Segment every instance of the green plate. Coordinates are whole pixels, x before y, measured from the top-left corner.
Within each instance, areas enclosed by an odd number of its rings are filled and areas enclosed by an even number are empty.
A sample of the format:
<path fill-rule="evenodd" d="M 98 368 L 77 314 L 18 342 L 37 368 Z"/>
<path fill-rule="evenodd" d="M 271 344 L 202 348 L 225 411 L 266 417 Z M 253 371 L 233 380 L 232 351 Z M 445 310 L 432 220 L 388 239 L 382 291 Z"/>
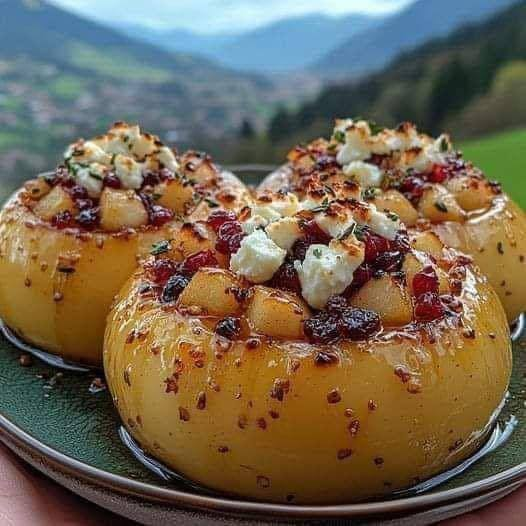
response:
<path fill-rule="evenodd" d="M 345 517 L 396 516 L 431 513 L 434 520 L 439 510 L 454 514 L 497 498 L 526 481 L 526 337 L 524 333 L 514 344 L 514 368 L 509 396 L 499 419 L 500 429 L 513 430 L 508 440 L 460 474 L 425 493 L 395 498 L 385 501 L 360 504 L 331 506 L 292 506 L 240 501 L 198 490 L 182 482 L 164 480 L 144 467 L 123 444 L 119 436 L 120 423 L 107 390 L 90 389 L 97 372 L 62 371 L 34 358 L 31 366 L 22 366 L 20 360 L 21 352 L 4 338 L 0 337 L 0 438 L 18 454 L 66 486 L 97 503 L 150 524 L 167 517 L 189 524 L 194 520 L 230 523 L 231 517 L 267 518 L 280 517 L 285 521 Z"/>

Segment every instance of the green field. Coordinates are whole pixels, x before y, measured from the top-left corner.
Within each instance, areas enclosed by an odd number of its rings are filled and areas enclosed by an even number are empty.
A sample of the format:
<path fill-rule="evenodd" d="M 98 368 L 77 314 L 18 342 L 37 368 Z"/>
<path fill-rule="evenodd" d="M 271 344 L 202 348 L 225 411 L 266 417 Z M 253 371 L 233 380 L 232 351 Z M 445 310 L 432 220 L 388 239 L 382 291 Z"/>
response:
<path fill-rule="evenodd" d="M 465 158 L 471 160 L 484 171 L 489 178 L 502 182 L 504 190 L 511 195 L 526 210 L 526 129 L 516 131 L 499 134 L 463 144 L 461 148 L 464 152 Z"/>

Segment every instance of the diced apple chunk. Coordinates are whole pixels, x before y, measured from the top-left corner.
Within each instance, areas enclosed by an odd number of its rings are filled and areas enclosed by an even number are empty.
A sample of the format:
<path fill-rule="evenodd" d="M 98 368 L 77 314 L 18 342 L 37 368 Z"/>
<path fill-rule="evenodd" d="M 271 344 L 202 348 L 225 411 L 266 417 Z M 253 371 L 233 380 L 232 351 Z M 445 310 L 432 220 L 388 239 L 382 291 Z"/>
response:
<path fill-rule="evenodd" d="M 28 194 L 31 199 L 39 200 L 46 195 L 51 191 L 51 186 L 46 182 L 44 178 L 40 177 L 28 181 L 23 185 Z"/>
<path fill-rule="evenodd" d="M 208 268 L 201 268 L 193 277 L 188 286 L 184 289 L 179 298 L 179 305 L 185 307 L 199 306 L 205 312 L 210 315 L 217 316 L 226 316 L 234 314 L 239 311 L 240 306 L 235 291 L 240 288 L 240 283 L 234 274 L 224 269 Z"/>
<path fill-rule="evenodd" d="M 459 205 L 466 211 L 472 211 L 486 208 L 495 196 L 487 181 L 476 178 L 464 176 L 466 177 L 454 177 L 449 180 L 447 184 L 447 188 L 454 196 Z"/>
<path fill-rule="evenodd" d="M 101 193 L 100 204 L 101 226 L 105 231 L 118 231 L 127 228 L 136 228 L 148 224 L 148 214 L 139 196 L 132 190 L 118 190 L 107 188 Z"/>
<path fill-rule="evenodd" d="M 303 324 L 304 320 L 310 317 L 310 312 L 308 307 L 299 297 L 294 294 L 261 286 L 257 286 L 252 289 L 252 294 L 250 298 L 246 314 L 249 321 L 252 327 L 255 331 L 269 336 L 291 340 L 303 338 Z"/>
<path fill-rule="evenodd" d="M 351 303 L 353 306 L 371 310 L 377 312 L 385 326 L 402 326 L 411 322 L 413 314 L 412 302 L 407 289 L 403 284 L 396 281 L 390 275 L 385 275 L 377 279 L 373 279 L 367 282 L 363 287 L 359 289 L 351 299 Z"/>
<path fill-rule="evenodd" d="M 446 221 L 462 222 L 465 216 L 464 212 L 455 199 L 455 198 L 447 189 L 440 185 L 434 185 L 425 190 L 419 203 L 419 210 L 422 215 L 434 223 L 438 223 Z"/>
<path fill-rule="evenodd" d="M 414 249 L 421 251 L 430 255 L 437 259 L 441 258 L 443 254 L 444 245 L 438 236 L 434 232 L 428 231 L 420 232 L 414 235 L 411 242 Z"/>
<path fill-rule="evenodd" d="M 56 215 L 62 212 L 69 211 L 74 213 L 75 209 L 75 205 L 73 200 L 69 194 L 60 186 L 56 186 L 37 203 L 33 210 L 36 215 L 45 220 L 49 221 Z"/>
<path fill-rule="evenodd" d="M 154 193 L 160 196 L 157 201 L 158 204 L 167 208 L 179 215 L 183 215 L 186 211 L 187 204 L 192 202 L 193 194 L 193 190 L 191 186 L 180 179 L 175 179 L 164 182 L 155 187 Z"/>
<path fill-rule="evenodd" d="M 176 260 L 181 260 L 197 252 L 208 250 L 214 250 L 215 246 L 215 234 L 208 228 L 204 222 L 195 222 L 193 223 L 186 223 L 177 231 L 171 244 L 172 248 L 172 255 Z M 217 253 L 216 257 L 220 256 Z"/>
<path fill-rule="evenodd" d="M 391 211 L 397 214 L 402 222 L 407 226 L 413 226 L 416 224 L 418 217 L 418 213 L 409 200 L 402 194 L 396 190 L 391 189 L 381 193 L 374 198 L 374 203 L 378 209 L 382 211 L 387 210 Z"/>

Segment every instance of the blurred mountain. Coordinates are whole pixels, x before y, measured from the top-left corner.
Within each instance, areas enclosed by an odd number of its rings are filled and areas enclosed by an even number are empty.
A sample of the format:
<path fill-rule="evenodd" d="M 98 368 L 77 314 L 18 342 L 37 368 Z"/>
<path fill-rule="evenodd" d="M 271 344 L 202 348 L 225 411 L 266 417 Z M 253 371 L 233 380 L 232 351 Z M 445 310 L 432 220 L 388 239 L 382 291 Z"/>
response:
<path fill-rule="evenodd" d="M 314 67 L 317 71 L 337 77 L 359 75 L 376 70 L 384 66 L 401 52 L 409 50 L 432 38 L 446 35 L 458 27 L 466 23 L 475 23 L 516 2 L 518 0 L 417 0 L 402 11 L 391 16 L 381 24 L 351 38 L 331 51 L 319 61 L 313 61 Z"/>
<path fill-rule="evenodd" d="M 135 38 L 144 40 L 169 50 L 197 53 L 216 60 L 226 66 L 239 70 L 272 73 L 302 69 L 323 56 L 329 51 L 351 37 L 369 28 L 378 26 L 384 18 L 362 15 L 351 15 L 339 17 L 332 17 L 321 14 L 308 15 L 283 19 L 246 32 L 235 34 L 199 34 L 184 30 L 157 30 L 134 25 L 121 25 L 117 28 Z"/>

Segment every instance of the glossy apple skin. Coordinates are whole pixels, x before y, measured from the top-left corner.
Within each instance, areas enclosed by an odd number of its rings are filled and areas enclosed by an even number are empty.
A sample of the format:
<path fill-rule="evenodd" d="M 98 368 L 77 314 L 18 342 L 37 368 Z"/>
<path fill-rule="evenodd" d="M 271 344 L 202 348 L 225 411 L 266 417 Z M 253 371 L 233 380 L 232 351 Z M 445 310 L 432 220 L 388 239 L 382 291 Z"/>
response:
<path fill-rule="evenodd" d="M 136 268 L 138 257 L 145 256 L 150 252 L 153 243 L 170 238 L 177 223 L 169 223 L 161 228 L 146 228 L 130 231 L 128 235 L 99 232 L 93 233 L 81 232 L 77 229 L 57 230 L 41 220 L 23 204 L 16 193 L 0 213 L 0 316 L 8 326 L 16 332 L 26 341 L 52 353 L 58 354 L 71 361 L 94 365 L 102 365 L 102 347 L 106 316 L 114 296 Z"/>
<path fill-rule="evenodd" d="M 366 342 L 324 346 L 260 337 L 257 348 L 241 340 L 228 345 L 218 342 L 211 329 L 218 319 L 186 317 L 173 307 L 162 306 L 156 298 L 138 293 L 143 277 L 139 271 L 122 289 L 109 316 L 105 338 L 104 363 L 109 388 L 125 426 L 145 450 L 185 476 L 208 487 L 247 498 L 278 502 L 313 503 L 321 504 L 356 501 L 408 487 L 454 465 L 474 452 L 486 437 L 494 415 L 505 394 L 511 370 L 511 353 L 508 327 L 504 311 L 494 291 L 476 271 L 469 270 L 462 298 L 464 303 L 463 328 L 433 325 L 434 343 L 420 330 L 406 334 L 403 329 Z M 327 361 L 321 351 L 337 357 Z"/>
<path fill-rule="evenodd" d="M 464 222 L 447 221 L 430 225 L 430 229 L 436 232 L 445 244 L 471 256 L 486 276 L 498 295 L 505 309 L 508 320 L 511 324 L 526 308 L 526 280 L 524 276 L 526 272 L 526 213 L 505 194 L 500 194 L 493 199 L 490 207 L 485 210 L 469 212 Z M 285 165 L 265 178 L 259 188 L 276 191 L 281 188 L 286 188 L 291 182 L 293 173 L 289 166 Z"/>

